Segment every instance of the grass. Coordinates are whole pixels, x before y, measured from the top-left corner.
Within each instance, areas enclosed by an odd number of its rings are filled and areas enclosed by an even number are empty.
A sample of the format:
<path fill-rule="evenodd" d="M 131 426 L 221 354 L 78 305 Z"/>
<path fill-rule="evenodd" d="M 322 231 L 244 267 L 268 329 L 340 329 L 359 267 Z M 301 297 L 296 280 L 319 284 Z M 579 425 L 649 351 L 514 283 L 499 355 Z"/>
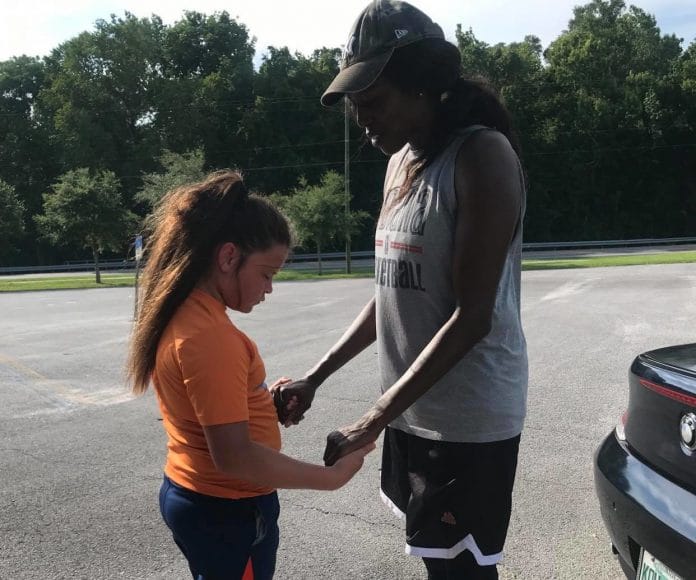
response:
<path fill-rule="evenodd" d="M 280 272 L 275 276 L 274 280 L 279 281 L 292 281 L 311 280 L 334 279 L 368 278 L 374 275 L 372 268 L 353 268 L 353 272 L 349 274 L 345 273 L 343 269 L 330 269 L 324 268 L 322 276 L 315 272 L 309 272 L 293 270 L 284 270 Z"/>
<path fill-rule="evenodd" d="M 557 259 L 546 259 L 524 260 L 522 264 L 523 270 L 537 270 L 604 267 L 661 264 L 690 263 L 696 262 L 696 251 L 682 251 L 680 252 L 668 252 L 652 254 L 639 254 L 608 256 L 584 257 Z"/>
<path fill-rule="evenodd" d="M 25 278 L 0 278 L 0 292 L 42 291 L 53 290 L 128 287 L 134 286 L 135 278 L 134 274 L 103 274 L 101 276 L 102 283 L 97 284 L 93 275 L 69 276 L 53 276 Z M 275 281 L 293 281 L 373 277 L 373 273 L 371 269 L 360 268 L 350 274 L 346 274 L 341 270 L 325 269 L 324 274 L 320 276 L 315 272 L 307 272 L 291 270 L 282 271 L 275 277 Z"/>
<path fill-rule="evenodd" d="M 538 270 L 604 267 L 657 264 L 696 263 L 696 251 L 683 251 L 681 252 L 667 252 L 652 254 L 640 254 L 609 256 L 567 258 L 563 259 L 524 259 L 522 265 L 523 270 Z M 102 274 L 102 283 L 97 285 L 92 275 L 73 276 L 24 278 L 0 278 L 0 292 L 32 291 L 69 289 L 125 287 L 134 285 L 134 274 L 116 273 L 112 274 Z M 297 281 L 354 278 L 368 278 L 373 276 L 373 270 L 364 268 L 356 268 L 352 274 L 345 274 L 342 270 L 325 268 L 324 273 L 321 277 L 315 272 L 288 270 L 281 271 L 276 277 L 276 281 Z"/>
<path fill-rule="evenodd" d="M 89 276 L 42 277 L 32 278 L 20 278 L 4 279 L 0 278 L 0 292 L 34 291 L 45 290 L 77 289 L 92 288 L 109 288 L 129 286 L 134 286 L 134 274 L 101 274 L 102 284 L 97 284 L 93 275 Z"/>

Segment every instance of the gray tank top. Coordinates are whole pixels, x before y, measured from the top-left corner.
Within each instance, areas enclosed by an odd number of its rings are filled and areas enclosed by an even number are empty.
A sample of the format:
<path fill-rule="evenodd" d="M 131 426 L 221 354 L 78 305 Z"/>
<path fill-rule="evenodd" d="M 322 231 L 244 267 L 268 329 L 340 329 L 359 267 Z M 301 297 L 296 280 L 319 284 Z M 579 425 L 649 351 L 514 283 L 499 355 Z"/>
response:
<path fill-rule="evenodd" d="M 454 171 L 457 154 L 463 142 L 473 133 L 487 128 L 473 125 L 462 131 L 415 182 L 408 196 L 378 222 L 375 240 L 375 269 L 378 360 L 382 392 L 389 388 L 410 366 L 440 328 L 451 316 L 457 304 L 452 283 L 452 264 L 457 200 L 454 189 Z M 517 229 L 510 245 L 497 292 L 490 333 L 476 345 L 439 381 L 389 426 L 427 439 L 459 442 L 487 442 L 507 439 L 520 434 L 525 416 L 528 375 L 527 350 L 520 317 L 520 279 L 523 217 L 526 203 L 523 197 Z M 386 205 L 405 179 L 405 170 L 413 154 L 407 145 L 390 159 L 385 179 L 384 196 Z"/>

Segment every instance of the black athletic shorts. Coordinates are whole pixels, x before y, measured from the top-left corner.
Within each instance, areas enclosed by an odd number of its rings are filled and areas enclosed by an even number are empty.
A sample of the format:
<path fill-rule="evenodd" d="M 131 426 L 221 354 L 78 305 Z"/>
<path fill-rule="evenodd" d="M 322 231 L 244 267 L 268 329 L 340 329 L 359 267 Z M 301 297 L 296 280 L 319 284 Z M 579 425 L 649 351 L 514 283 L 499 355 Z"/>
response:
<path fill-rule="evenodd" d="M 385 430 L 381 477 L 381 494 L 384 501 L 397 515 L 406 520 L 406 553 L 425 558 L 453 559 L 467 549 L 471 552 L 479 566 L 497 565 L 501 557 L 511 513 L 511 498 L 516 468 L 520 436 L 492 443 L 465 443 L 428 440 L 389 427 Z"/>

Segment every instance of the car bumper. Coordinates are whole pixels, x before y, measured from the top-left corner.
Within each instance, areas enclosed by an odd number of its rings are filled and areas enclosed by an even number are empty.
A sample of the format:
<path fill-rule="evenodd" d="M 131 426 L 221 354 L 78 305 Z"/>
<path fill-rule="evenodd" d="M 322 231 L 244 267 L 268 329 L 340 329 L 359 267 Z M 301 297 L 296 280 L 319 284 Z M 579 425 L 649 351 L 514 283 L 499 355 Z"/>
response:
<path fill-rule="evenodd" d="M 595 453 L 594 470 L 595 487 L 599 501 L 601 513 L 613 545 L 622 561 L 625 572 L 635 574 L 642 546 L 676 572 L 687 579 L 696 579 L 696 495 L 660 475 L 632 454 L 626 445 L 619 442 L 613 431 L 602 443 Z"/>

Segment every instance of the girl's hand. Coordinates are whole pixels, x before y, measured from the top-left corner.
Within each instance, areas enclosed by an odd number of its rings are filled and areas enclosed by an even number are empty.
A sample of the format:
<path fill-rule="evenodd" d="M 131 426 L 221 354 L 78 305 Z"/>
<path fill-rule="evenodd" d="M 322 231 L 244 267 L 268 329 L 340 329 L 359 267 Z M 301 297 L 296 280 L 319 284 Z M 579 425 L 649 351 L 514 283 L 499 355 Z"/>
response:
<path fill-rule="evenodd" d="M 365 456 L 376 448 L 376 443 L 372 442 L 356 450 L 345 455 L 336 461 L 332 466 L 326 469 L 331 473 L 332 479 L 335 478 L 333 484 L 330 489 L 338 489 L 347 483 L 359 471 L 363 464 Z"/>
<path fill-rule="evenodd" d="M 272 395 L 279 423 L 286 424 L 287 419 L 287 406 L 281 394 L 281 388 L 282 386 L 292 382 L 292 379 L 283 376 L 277 380 L 269 387 L 269 391 Z"/>
<path fill-rule="evenodd" d="M 272 392 L 275 390 L 280 388 L 281 386 L 291 382 L 293 380 L 287 377 L 283 376 L 276 380 L 268 389 Z"/>

